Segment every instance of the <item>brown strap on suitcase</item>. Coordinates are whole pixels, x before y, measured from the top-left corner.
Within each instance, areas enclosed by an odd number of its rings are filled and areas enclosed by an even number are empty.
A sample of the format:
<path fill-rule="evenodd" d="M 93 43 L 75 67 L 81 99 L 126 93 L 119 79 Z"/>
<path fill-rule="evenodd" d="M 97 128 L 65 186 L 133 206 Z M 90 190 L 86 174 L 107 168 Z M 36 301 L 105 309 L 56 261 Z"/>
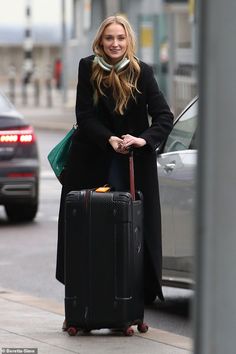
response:
<path fill-rule="evenodd" d="M 133 154 L 133 150 L 131 149 L 129 153 L 129 167 L 130 183 L 130 192 L 133 200 L 135 200 L 135 190 L 134 173 L 134 167 Z"/>

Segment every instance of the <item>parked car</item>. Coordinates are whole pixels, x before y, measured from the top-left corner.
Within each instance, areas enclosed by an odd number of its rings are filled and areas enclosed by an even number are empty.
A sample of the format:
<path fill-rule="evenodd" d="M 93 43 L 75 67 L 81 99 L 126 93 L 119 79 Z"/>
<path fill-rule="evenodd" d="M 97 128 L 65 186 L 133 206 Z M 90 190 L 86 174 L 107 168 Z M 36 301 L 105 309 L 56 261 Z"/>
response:
<path fill-rule="evenodd" d="M 17 112 L 15 108 L 4 94 L 0 93 L 0 204 L 4 205 L 6 213 L 10 221 L 32 221 L 36 215 L 38 209 L 39 179 L 39 161 L 36 137 L 34 130 L 25 120 L 21 114 Z"/>
<path fill-rule="evenodd" d="M 198 98 L 195 98 L 186 108 L 175 121 L 173 129 L 165 143 L 162 145 L 157 153 L 157 162 L 159 178 L 162 215 L 163 249 L 163 283 L 181 287 L 192 287 L 193 283 L 193 263 L 194 241 L 194 215 L 196 191 L 196 177 L 197 149 L 196 136 L 198 113 Z"/>

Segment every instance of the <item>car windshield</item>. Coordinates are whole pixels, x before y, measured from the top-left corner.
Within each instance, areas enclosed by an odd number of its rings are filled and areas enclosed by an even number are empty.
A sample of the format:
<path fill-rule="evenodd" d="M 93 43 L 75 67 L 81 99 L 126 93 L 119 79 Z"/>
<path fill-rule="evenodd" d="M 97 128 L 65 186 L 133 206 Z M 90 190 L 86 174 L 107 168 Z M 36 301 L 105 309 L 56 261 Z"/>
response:
<path fill-rule="evenodd" d="M 11 110 L 12 110 L 13 107 L 6 97 L 4 97 L 1 93 L 0 95 L 0 112 L 2 113 L 7 112 Z"/>
<path fill-rule="evenodd" d="M 180 118 L 176 123 L 172 131 L 167 140 L 166 144 L 164 148 L 164 153 L 166 153 L 175 151 L 192 149 L 196 149 L 196 136 L 197 122 L 198 106 L 196 101 Z"/>

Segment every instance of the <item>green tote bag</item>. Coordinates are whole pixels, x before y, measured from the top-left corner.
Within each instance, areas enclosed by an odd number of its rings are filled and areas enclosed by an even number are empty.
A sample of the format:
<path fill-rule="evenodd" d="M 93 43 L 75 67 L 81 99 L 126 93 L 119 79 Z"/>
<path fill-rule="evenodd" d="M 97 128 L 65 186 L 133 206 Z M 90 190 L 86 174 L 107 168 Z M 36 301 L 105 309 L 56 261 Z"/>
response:
<path fill-rule="evenodd" d="M 74 125 L 72 128 L 64 137 L 49 153 L 47 157 L 50 164 L 56 176 L 61 183 L 62 183 L 62 175 L 64 168 L 65 168 L 68 156 L 71 145 L 71 138 L 77 128 L 77 125 Z"/>

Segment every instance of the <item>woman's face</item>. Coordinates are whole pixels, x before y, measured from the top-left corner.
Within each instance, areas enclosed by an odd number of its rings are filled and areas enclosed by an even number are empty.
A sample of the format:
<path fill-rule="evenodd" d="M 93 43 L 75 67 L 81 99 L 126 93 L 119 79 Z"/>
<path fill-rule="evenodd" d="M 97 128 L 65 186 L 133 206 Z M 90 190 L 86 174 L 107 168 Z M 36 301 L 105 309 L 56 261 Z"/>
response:
<path fill-rule="evenodd" d="M 128 44 L 127 39 L 127 37 L 124 29 L 122 25 L 115 23 L 111 23 L 113 24 L 108 25 L 105 29 L 102 36 L 101 43 L 100 43 L 105 53 L 110 59 L 113 64 L 121 60 L 126 52 Z"/>

